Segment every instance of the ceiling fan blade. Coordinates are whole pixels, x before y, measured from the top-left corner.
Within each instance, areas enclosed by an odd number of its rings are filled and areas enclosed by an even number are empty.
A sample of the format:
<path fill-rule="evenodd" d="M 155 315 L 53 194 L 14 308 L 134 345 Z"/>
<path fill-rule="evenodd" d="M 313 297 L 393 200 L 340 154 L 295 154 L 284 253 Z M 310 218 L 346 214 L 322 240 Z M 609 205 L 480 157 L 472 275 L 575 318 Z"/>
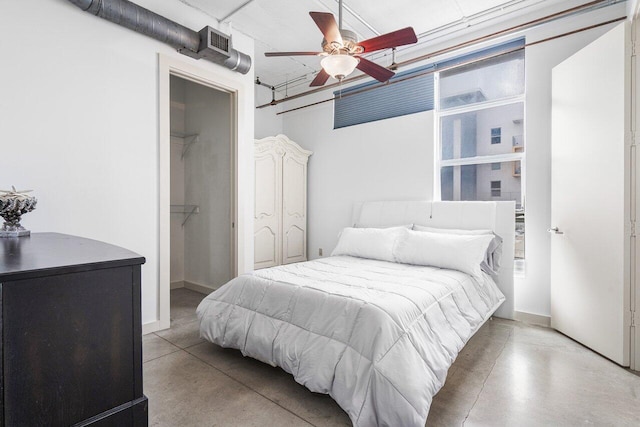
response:
<path fill-rule="evenodd" d="M 377 64 L 362 57 L 358 57 L 359 62 L 356 68 L 360 70 L 381 82 L 385 82 L 395 75 L 394 72 Z"/>
<path fill-rule="evenodd" d="M 337 42 L 342 46 L 343 42 L 339 29 L 338 25 L 333 14 L 329 13 L 319 12 L 309 12 L 310 15 L 323 34 L 325 39 L 328 43 Z"/>
<path fill-rule="evenodd" d="M 322 86 L 326 83 L 330 76 L 324 69 L 321 69 L 314 79 L 311 83 L 310 85 L 311 87 L 318 86 Z"/>
<path fill-rule="evenodd" d="M 378 50 L 400 46 L 415 43 L 417 42 L 417 37 L 412 27 L 408 27 L 406 28 L 378 36 L 358 43 L 359 46 L 363 47 L 365 53 L 372 52 Z"/>
<path fill-rule="evenodd" d="M 289 56 L 315 56 L 320 55 L 324 52 L 315 52 L 301 51 L 299 52 L 265 52 L 265 56 L 268 57 Z"/>

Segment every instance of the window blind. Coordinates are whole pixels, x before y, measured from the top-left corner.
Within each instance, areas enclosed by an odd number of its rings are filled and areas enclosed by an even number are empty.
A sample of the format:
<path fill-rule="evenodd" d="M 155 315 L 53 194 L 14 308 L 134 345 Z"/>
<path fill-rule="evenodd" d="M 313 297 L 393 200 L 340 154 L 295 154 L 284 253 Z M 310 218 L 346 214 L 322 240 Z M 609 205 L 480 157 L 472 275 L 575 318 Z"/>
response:
<path fill-rule="evenodd" d="M 431 110 L 435 108 L 434 89 L 434 72 L 488 56 L 510 51 L 524 46 L 525 42 L 524 37 L 515 40 L 485 48 L 445 60 L 402 72 L 397 74 L 386 84 L 375 81 L 365 83 L 334 92 L 334 129 Z"/>
<path fill-rule="evenodd" d="M 334 104 L 334 129 L 425 111 L 434 109 L 434 77 L 432 73 L 391 84 L 381 84 L 376 81 L 356 86 L 340 91 L 334 92 L 335 99 Z M 427 67 L 423 67 L 405 72 L 396 74 L 391 80 L 393 82 L 409 76 L 418 74 L 432 68 L 433 64 Z"/>

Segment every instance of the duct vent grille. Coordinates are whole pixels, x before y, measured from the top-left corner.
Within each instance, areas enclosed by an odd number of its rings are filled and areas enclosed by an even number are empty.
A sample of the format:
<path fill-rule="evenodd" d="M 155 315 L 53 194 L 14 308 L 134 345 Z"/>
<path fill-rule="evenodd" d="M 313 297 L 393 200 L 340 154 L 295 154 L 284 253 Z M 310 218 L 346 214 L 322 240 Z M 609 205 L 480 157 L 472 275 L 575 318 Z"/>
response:
<path fill-rule="evenodd" d="M 213 31 L 210 31 L 210 46 L 221 50 L 225 52 L 229 52 L 229 38 L 222 35 Z"/>

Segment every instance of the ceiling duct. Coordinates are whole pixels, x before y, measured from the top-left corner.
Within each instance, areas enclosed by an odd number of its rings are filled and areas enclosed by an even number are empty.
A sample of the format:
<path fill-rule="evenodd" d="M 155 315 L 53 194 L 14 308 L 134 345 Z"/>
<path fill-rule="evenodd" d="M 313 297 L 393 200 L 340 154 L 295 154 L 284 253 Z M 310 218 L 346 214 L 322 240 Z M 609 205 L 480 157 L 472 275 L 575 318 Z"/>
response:
<path fill-rule="evenodd" d="M 205 27 L 199 33 L 126 0 L 67 0 L 83 10 L 107 20 L 175 47 L 181 53 L 197 59 L 203 58 L 232 70 L 245 74 L 251 69 L 251 57 L 232 48 L 231 37 L 224 34 L 210 27 Z"/>

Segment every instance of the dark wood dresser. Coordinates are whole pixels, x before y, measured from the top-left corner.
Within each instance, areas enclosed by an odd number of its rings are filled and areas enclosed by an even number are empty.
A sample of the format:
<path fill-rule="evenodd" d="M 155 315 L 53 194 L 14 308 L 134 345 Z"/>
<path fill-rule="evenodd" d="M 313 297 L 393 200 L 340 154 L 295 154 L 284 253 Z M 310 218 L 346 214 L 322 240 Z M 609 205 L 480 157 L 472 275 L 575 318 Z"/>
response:
<path fill-rule="evenodd" d="M 103 426 L 148 426 L 147 399 L 143 393 L 142 372 L 141 299 L 141 266 L 146 259 L 130 251 L 98 241 L 55 233 L 34 233 L 28 237 L 0 238 L 0 296 L 1 300 L 0 325 L 0 426 L 59 426 L 80 425 Z"/>

